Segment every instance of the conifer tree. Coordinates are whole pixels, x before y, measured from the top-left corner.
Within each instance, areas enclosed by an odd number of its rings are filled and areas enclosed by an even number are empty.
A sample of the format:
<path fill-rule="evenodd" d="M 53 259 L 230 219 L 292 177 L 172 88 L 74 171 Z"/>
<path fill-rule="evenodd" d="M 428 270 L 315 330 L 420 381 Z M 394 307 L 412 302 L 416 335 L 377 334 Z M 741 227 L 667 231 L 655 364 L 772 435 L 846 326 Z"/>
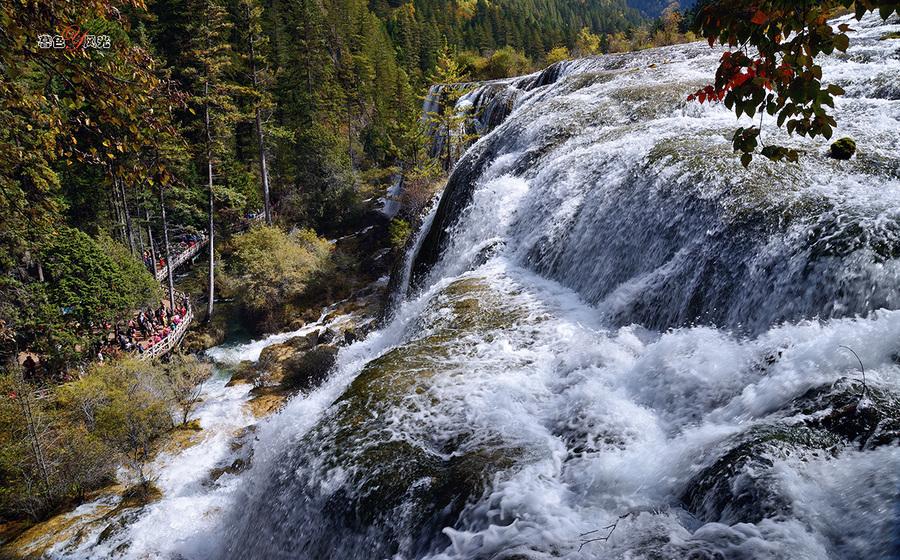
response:
<path fill-rule="evenodd" d="M 207 193 L 208 265 L 207 321 L 211 319 L 214 307 L 215 291 L 215 207 L 216 196 L 215 170 L 227 156 L 233 137 L 233 125 L 241 118 L 234 99 L 242 90 L 231 81 L 234 61 L 229 40 L 233 25 L 221 0 L 195 0 L 189 13 L 197 14 L 197 22 L 191 27 L 192 41 L 187 62 L 191 66 L 185 73 L 189 80 L 192 95 L 191 104 L 195 113 L 203 116 L 196 125 L 196 157 L 202 164 L 206 178 Z"/>
<path fill-rule="evenodd" d="M 260 185 L 263 198 L 265 221 L 267 225 L 272 225 L 272 215 L 266 142 L 265 121 L 262 113 L 271 111 L 273 101 L 270 91 L 271 76 L 267 67 L 269 47 L 269 41 L 262 29 L 262 20 L 263 10 L 256 0 L 240 0 L 240 6 L 245 17 L 244 28 L 246 32 L 247 54 L 246 62 L 250 73 L 254 97 L 253 104 L 253 113 L 259 162 Z"/>
<path fill-rule="evenodd" d="M 465 116 L 458 113 L 456 109 L 456 103 L 466 91 L 460 84 L 467 78 L 450 51 L 448 45 L 444 45 L 438 56 L 438 62 L 431 79 L 432 83 L 443 85 L 439 106 L 439 110 L 428 115 L 430 121 L 440 132 L 444 139 L 444 153 L 437 156 L 443 158 L 444 170 L 449 171 L 453 164 L 453 154 L 454 134 L 464 122 Z"/>

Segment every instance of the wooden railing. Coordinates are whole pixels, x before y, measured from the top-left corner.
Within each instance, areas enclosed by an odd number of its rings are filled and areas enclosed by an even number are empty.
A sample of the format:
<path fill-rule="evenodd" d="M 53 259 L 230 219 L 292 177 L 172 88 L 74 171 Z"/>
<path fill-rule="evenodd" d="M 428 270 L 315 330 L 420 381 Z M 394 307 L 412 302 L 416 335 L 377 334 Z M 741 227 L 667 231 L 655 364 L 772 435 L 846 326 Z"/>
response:
<path fill-rule="evenodd" d="M 205 247 L 208 241 L 208 237 L 203 237 L 192 246 L 177 255 L 173 258 L 171 263 L 167 263 L 164 267 L 156 269 L 155 277 L 157 281 L 162 282 L 167 278 L 168 272 L 168 267 L 171 266 L 173 272 L 198 254 L 203 247 Z"/>
<path fill-rule="evenodd" d="M 52 395 L 53 387 L 45 387 L 36 390 L 32 392 L 32 397 L 36 400 L 44 400 L 48 398 Z"/>
<path fill-rule="evenodd" d="M 142 360 L 150 360 L 164 356 L 177 347 L 181 342 L 186 334 L 193 319 L 193 311 L 188 300 L 186 314 L 182 318 L 180 323 L 164 338 L 152 346 L 146 349 L 143 353 L 138 355 L 138 358 Z"/>
<path fill-rule="evenodd" d="M 187 310 L 185 315 L 177 326 L 164 338 L 159 342 L 148 348 L 141 354 L 136 354 L 138 360 L 147 361 L 164 356 L 176 348 L 182 341 L 186 334 L 193 319 L 193 311 L 189 301 L 186 297 L 182 296 L 187 303 Z M 53 394 L 54 387 L 43 387 L 32 391 L 31 395 L 34 400 L 45 400 L 51 397 Z"/>

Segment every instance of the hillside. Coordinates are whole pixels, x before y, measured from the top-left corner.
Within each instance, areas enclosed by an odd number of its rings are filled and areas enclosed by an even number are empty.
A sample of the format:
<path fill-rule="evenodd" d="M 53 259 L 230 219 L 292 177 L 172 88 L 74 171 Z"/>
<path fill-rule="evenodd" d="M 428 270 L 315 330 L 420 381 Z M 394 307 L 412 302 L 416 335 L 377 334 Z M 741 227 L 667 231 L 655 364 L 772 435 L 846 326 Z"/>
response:
<path fill-rule="evenodd" d="M 691 8 L 698 2 L 695 0 L 627 0 L 629 7 L 638 10 L 644 17 L 651 18 L 658 18 L 667 7 L 674 3 L 682 10 L 686 10 Z"/>

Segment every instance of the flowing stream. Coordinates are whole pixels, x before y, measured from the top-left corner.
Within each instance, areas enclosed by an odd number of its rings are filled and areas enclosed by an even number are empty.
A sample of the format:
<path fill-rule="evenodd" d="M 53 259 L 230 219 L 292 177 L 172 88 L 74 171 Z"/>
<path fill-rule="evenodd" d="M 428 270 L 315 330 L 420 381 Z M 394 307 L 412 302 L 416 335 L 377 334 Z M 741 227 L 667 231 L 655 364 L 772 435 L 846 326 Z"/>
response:
<path fill-rule="evenodd" d="M 304 559 L 801 559 L 900 558 L 900 137 L 900 40 L 880 40 L 900 24 L 869 18 L 855 24 L 850 53 L 824 59 L 824 76 L 849 92 L 837 102 L 838 134 L 856 139 L 860 153 L 846 163 L 827 158 L 827 145 L 789 137 L 766 125 L 763 138 L 799 147 L 804 154 L 798 165 L 757 161 L 744 172 L 731 151 L 729 136 L 738 124 L 726 109 L 686 103 L 685 97 L 712 77 L 719 51 L 695 44 L 561 63 L 537 75 L 483 85 L 464 96 L 484 134 L 458 163 L 441 200 L 415 241 L 393 318 L 380 330 L 341 351 L 334 372 L 320 389 L 296 397 L 255 431 L 252 468 L 201 490 L 199 472 L 221 462 L 227 438 L 192 448 L 160 471 L 166 497 L 123 533 L 124 557 Z M 242 425 L 241 390 L 212 384 L 201 416 L 232 431 Z M 95 547 L 91 555 L 104 558 L 112 548 Z M 257 351 L 249 348 L 230 351 L 238 358 Z"/>

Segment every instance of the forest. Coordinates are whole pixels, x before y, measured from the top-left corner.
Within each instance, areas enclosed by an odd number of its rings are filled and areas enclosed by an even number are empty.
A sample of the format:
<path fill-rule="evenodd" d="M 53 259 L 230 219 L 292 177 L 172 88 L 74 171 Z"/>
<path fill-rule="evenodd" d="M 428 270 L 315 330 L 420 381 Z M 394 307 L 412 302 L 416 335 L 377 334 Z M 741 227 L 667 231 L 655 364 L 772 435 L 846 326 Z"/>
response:
<path fill-rule="evenodd" d="M 628 36 L 649 43 L 656 25 L 673 42 L 684 25 L 674 6 L 657 25 L 622 0 L 600 4 L 549 0 L 533 2 L 405 2 L 241 0 L 98 0 L 76 3 L 57 0 L 17 0 L 0 15 L 0 215 L 0 356 L 13 394 L 83 378 L 99 361 L 138 349 L 142 353 L 186 317 L 167 263 L 188 246 L 203 245 L 196 258 L 206 278 L 190 296 L 193 316 L 207 324 L 214 319 L 217 290 L 239 299 L 251 328 L 273 327 L 271 310 L 333 284 L 334 279 L 360 267 L 353 256 L 331 254 L 323 240 L 355 230 L 367 211 L 364 200 L 399 174 L 423 197 L 437 189 L 447 166 L 427 157 L 428 128 L 448 115 L 422 116 L 422 102 L 429 85 L 519 75 L 566 57 L 629 49 Z M 9 450 L 4 468 L 4 485 L 44 486 L 39 495 L 4 500 L 4 514 L 41 516 L 83 487 L 52 484 L 43 459 L 24 459 Z M 394 221 L 385 241 L 402 249 L 424 198 Z M 249 217 L 260 217 L 271 229 L 232 245 L 232 233 L 244 230 Z M 11 435 L 22 411 L 11 399 Z M 304 229 L 302 235 L 286 234 L 294 226 Z"/>
<path fill-rule="evenodd" d="M 558 2 L 501 4 L 455 3 L 449 11 L 435 2 L 417 1 L 395 6 L 340 0 L 329 3 L 291 2 L 160 0 L 148 3 L 96 0 L 75 6 L 67 2 L 17 0 L 16 9 L 3 13 L 2 205 L 2 289 L 3 361 L 24 350 L 40 353 L 50 373 L 75 366 L 91 346 L 90 327 L 158 298 L 153 284 L 135 268 L 126 253 L 165 252 L 163 228 L 173 227 L 172 238 L 231 229 L 252 211 L 325 233 L 338 232 L 359 217 L 361 184 L 382 182 L 396 169 L 427 176 L 421 109 L 423 95 L 429 84 L 519 75 L 568 56 L 629 49 L 626 31 L 650 47 L 651 28 L 638 12 L 621 2 L 610 5 Z M 62 50 L 38 44 L 38 35 L 71 34 Z M 107 48 L 84 46 L 86 37 L 106 37 Z M 676 41 L 681 18 L 672 18 L 668 41 Z M 76 267 L 84 273 L 79 282 L 73 280 Z"/>
<path fill-rule="evenodd" d="M 159 497 L 147 468 L 166 440 L 190 439 L 201 427 L 189 420 L 214 369 L 199 353 L 222 343 L 234 323 L 255 336 L 283 331 L 331 304 L 348 300 L 365 287 L 390 276 L 391 289 L 427 210 L 444 187 L 466 147 L 476 140 L 454 104 L 481 82 L 526 75 L 565 60 L 682 44 L 701 38 L 736 50 L 721 57 L 709 82 L 678 102 L 724 106 L 739 118 L 770 116 L 794 136 L 831 140 L 839 124 L 831 114 L 844 89 L 823 79 L 816 57 L 848 52 L 851 25 L 832 28 L 826 18 L 879 11 L 885 21 L 898 9 L 892 2 L 814 2 L 801 13 L 778 1 L 733 12 L 719 2 L 528 0 L 13 0 L 0 14 L 0 393 L 0 521 L 13 521 L 13 533 L 90 498 L 91 493 L 115 483 L 122 464 L 135 474 L 122 496 L 139 504 Z M 774 163 L 798 162 L 806 152 L 789 143 L 762 143 L 762 123 L 727 132 L 732 151 L 748 169 L 757 154 Z M 403 185 L 398 211 L 385 217 L 372 210 L 391 188 Z M 853 138 L 831 144 L 830 158 L 848 161 L 857 151 Z M 423 113 L 433 85 L 462 84 L 446 90 L 434 109 Z M 177 258 L 192 264 L 190 275 L 175 276 Z M 449 137 L 445 152 L 433 150 L 434 135 Z M 316 357 L 334 364 L 331 347 Z M 388 255 L 374 268 L 373 254 Z M 748 42 L 761 50 L 747 55 Z"/>

